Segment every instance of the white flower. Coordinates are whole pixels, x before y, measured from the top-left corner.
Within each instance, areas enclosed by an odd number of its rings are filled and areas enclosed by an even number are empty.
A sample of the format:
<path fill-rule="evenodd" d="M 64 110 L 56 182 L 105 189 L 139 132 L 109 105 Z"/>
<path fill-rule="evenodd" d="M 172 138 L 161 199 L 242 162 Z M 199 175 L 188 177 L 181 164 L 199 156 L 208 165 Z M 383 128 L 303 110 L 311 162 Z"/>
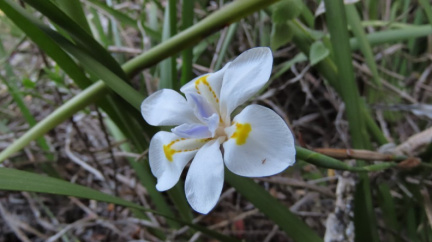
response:
<path fill-rule="evenodd" d="M 273 175 L 283 171 L 295 162 L 295 150 L 293 136 L 286 124 L 274 111 L 259 105 L 249 105 L 231 120 L 230 114 L 240 105 L 244 103 L 260 90 L 269 79 L 271 72 L 273 59 L 271 51 L 268 47 L 259 47 L 248 50 L 217 72 L 199 76 L 182 87 L 181 92 L 185 93 L 186 99 L 180 94 L 170 89 L 163 89 L 156 92 L 144 100 L 141 106 L 142 115 L 149 124 L 157 126 L 177 126 L 169 132 L 160 131 L 151 140 L 149 151 L 149 160 L 152 173 L 157 179 L 156 189 L 162 192 L 173 187 L 178 181 L 182 171 L 189 161 L 193 159 L 186 178 L 185 191 L 187 199 L 193 209 L 200 213 L 207 214 L 216 204 L 221 193 L 224 180 L 224 165 L 235 174 L 248 177 L 260 177 Z"/>

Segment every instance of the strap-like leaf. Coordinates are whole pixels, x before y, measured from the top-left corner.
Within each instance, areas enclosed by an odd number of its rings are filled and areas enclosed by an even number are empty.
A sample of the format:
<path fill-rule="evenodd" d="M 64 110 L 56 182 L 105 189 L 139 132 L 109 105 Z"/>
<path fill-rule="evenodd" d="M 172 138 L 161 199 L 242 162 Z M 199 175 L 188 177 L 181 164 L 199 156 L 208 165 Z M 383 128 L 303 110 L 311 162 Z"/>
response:
<path fill-rule="evenodd" d="M 237 240 L 201 226 L 175 218 L 166 215 L 154 210 L 147 209 L 134 203 L 122 199 L 114 196 L 97 191 L 93 189 L 58 179 L 37 174 L 8 168 L 0 168 L 0 190 L 21 191 L 37 192 L 61 195 L 70 196 L 101 201 L 150 212 L 160 215 L 168 219 L 176 221 L 181 224 L 189 226 L 203 233 L 222 241 L 237 241 Z"/>

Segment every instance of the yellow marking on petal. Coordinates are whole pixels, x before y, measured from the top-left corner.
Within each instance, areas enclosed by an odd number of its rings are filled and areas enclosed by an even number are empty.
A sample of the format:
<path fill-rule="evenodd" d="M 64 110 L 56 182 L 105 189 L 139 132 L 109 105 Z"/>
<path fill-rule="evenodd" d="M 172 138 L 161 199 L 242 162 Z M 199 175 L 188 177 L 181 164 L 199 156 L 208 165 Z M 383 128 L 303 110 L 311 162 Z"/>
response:
<path fill-rule="evenodd" d="M 177 139 L 172 141 L 167 145 L 163 145 L 163 147 L 164 153 L 167 159 L 172 162 L 173 161 L 173 157 L 172 156 L 176 153 L 181 151 L 179 151 L 171 148 L 172 144 L 173 145 L 177 142 L 181 141 L 179 140 L 184 140 L 184 138 L 180 138 L 182 139 Z"/>
<path fill-rule="evenodd" d="M 177 151 L 173 149 L 172 149 L 170 145 L 164 145 L 163 148 L 165 155 L 168 160 L 172 162 L 173 161 L 173 157 L 172 157 Z"/>
<path fill-rule="evenodd" d="M 181 138 L 172 141 L 168 144 L 167 145 L 163 145 L 163 150 L 165 155 L 167 159 L 171 162 L 173 161 L 173 155 L 177 153 L 186 152 L 197 150 L 200 148 L 196 148 L 188 149 L 178 150 L 171 148 L 174 144 L 180 141 L 186 140 L 186 138 Z M 205 138 L 207 139 L 201 139 L 197 141 L 199 142 L 206 142 L 212 139 L 213 138 Z"/>
<path fill-rule="evenodd" d="M 237 145 L 241 145 L 245 144 L 249 135 L 249 134 L 252 129 L 250 124 L 248 123 L 240 124 L 242 123 L 235 123 L 236 127 L 236 130 L 230 138 L 236 139 L 236 143 Z"/>
<path fill-rule="evenodd" d="M 215 92 L 210 85 L 207 80 L 207 79 L 209 76 L 210 75 L 206 75 L 202 77 L 195 81 L 195 89 L 196 89 L 198 94 L 201 94 L 200 86 L 198 86 L 202 83 L 205 87 L 207 87 L 210 92 L 217 103 L 219 103 L 219 99 L 217 97 Z"/>

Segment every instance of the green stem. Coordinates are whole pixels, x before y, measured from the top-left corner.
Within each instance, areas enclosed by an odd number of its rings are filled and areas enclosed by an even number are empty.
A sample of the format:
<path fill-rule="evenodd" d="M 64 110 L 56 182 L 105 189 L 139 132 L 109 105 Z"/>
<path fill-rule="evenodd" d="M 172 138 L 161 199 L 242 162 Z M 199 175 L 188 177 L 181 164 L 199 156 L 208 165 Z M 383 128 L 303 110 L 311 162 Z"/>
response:
<path fill-rule="evenodd" d="M 18 151 L 24 147 L 29 143 L 34 140 L 43 135 L 53 128 L 66 120 L 74 114 L 84 108 L 89 104 L 95 101 L 99 98 L 106 94 L 108 90 L 107 90 L 105 85 L 101 80 L 81 92 L 80 94 L 74 97 L 57 109 L 47 117 L 33 127 L 13 143 L 0 153 L 0 162 L 4 161 L 8 157 L 14 153 Z"/>

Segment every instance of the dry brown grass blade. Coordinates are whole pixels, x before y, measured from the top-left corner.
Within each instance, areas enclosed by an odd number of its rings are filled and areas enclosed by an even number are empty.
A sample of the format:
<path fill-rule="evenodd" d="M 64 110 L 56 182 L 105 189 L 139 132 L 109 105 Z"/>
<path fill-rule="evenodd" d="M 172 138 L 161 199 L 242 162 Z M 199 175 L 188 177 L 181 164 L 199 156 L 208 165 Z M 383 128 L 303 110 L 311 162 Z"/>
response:
<path fill-rule="evenodd" d="M 423 148 L 432 142 L 432 127 L 429 128 L 419 133 L 415 134 L 410 137 L 404 142 L 396 147 L 395 149 L 395 153 L 398 154 L 402 154 L 413 155 L 418 154 L 421 150 Z"/>

